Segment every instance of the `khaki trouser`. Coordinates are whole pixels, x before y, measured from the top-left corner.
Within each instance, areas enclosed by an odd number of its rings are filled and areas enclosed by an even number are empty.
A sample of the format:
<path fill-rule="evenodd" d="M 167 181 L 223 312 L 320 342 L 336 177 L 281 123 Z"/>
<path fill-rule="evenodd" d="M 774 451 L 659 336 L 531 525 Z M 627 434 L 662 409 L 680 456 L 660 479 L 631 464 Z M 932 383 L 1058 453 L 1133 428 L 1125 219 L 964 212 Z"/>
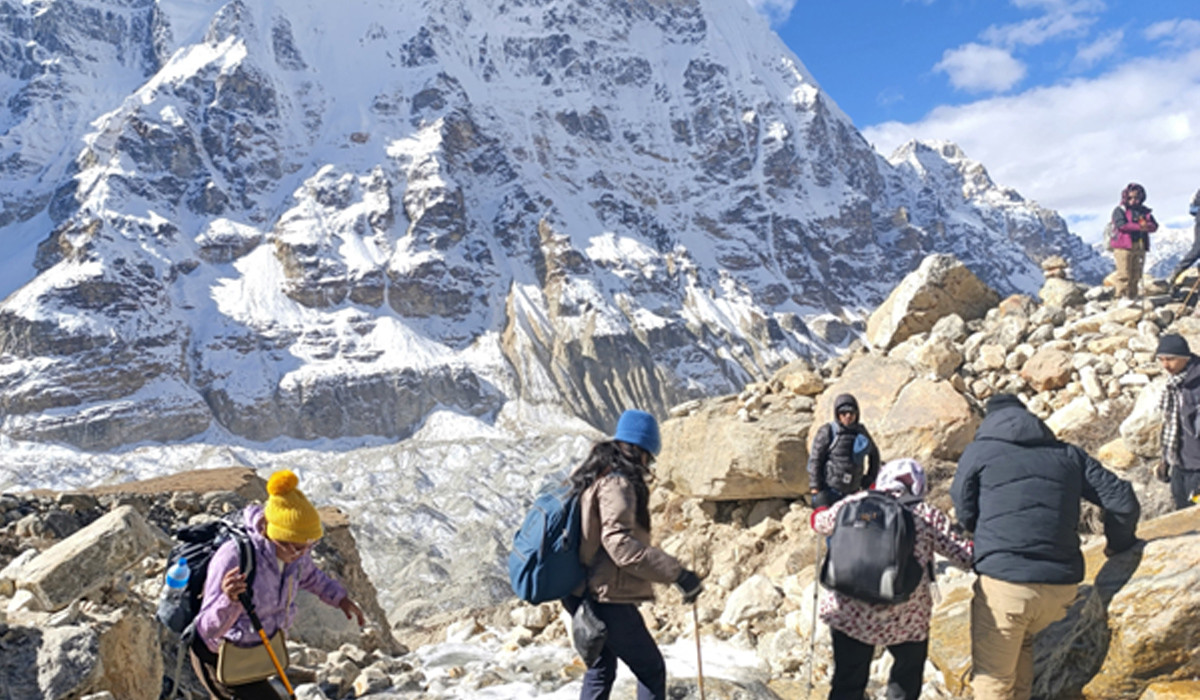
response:
<path fill-rule="evenodd" d="M 1076 596 L 1077 584 L 1016 584 L 980 575 L 975 584 L 971 612 L 971 634 L 973 665 L 973 688 L 975 700 L 1028 700 L 1031 696 L 1033 677 L 1033 643 L 1037 633 L 1054 622 L 1063 618 Z"/>
<path fill-rule="evenodd" d="M 1132 299 L 1137 298 L 1140 282 L 1144 271 L 1145 251 L 1139 247 L 1132 249 L 1113 249 L 1116 271 L 1114 281 L 1116 296 Z"/>

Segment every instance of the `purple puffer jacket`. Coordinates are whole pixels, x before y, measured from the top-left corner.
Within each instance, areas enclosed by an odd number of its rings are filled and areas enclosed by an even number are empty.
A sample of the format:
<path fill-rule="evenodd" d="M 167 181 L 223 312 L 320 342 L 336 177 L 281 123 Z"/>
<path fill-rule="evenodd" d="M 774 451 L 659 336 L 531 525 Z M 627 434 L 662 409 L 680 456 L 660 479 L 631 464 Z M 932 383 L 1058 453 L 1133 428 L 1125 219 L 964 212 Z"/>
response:
<path fill-rule="evenodd" d="M 331 606 L 337 606 L 348 594 L 343 586 L 318 569 L 308 553 L 280 570 L 280 563 L 276 556 L 274 544 L 265 537 L 265 519 L 262 505 L 251 505 L 244 510 L 243 518 L 254 548 L 256 569 L 252 593 L 253 605 L 267 635 L 272 636 L 277 630 L 290 628 L 297 610 L 297 587 L 309 591 Z M 252 646 L 262 643 L 241 604 L 230 600 L 221 590 L 221 581 L 227 572 L 238 567 L 237 543 L 231 540 L 223 544 L 214 554 L 209 565 L 201 609 L 196 619 L 196 629 L 208 648 L 216 653 L 222 637 L 239 646 Z"/>

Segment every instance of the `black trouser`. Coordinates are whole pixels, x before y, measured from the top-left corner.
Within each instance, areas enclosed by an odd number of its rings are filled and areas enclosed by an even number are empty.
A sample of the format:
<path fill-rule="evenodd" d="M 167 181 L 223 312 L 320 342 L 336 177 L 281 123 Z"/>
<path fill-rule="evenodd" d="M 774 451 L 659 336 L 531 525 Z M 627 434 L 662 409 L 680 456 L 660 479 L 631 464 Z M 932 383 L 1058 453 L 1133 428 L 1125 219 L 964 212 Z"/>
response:
<path fill-rule="evenodd" d="M 831 629 L 833 646 L 834 671 L 829 700 L 863 700 L 869 678 L 870 666 L 874 653 L 874 646 L 859 641 L 837 630 Z M 927 652 L 928 640 L 891 645 L 887 648 L 893 659 L 886 695 L 888 700 L 917 700 L 921 692 L 923 673 Z"/>
<path fill-rule="evenodd" d="M 1190 496 L 1200 487 L 1200 470 L 1190 470 L 1174 467 L 1171 471 L 1170 480 L 1170 486 L 1173 502 L 1177 510 L 1191 506 Z"/>
<path fill-rule="evenodd" d="M 594 603 L 596 615 L 607 625 L 608 637 L 599 658 L 585 672 L 580 700 L 608 700 L 616 677 L 618 659 L 626 664 L 638 680 L 637 700 L 666 700 L 666 671 L 664 659 L 635 604 Z M 581 600 L 572 596 L 563 600 L 564 607 L 573 615 Z"/>
<path fill-rule="evenodd" d="M 191 646 L 190 653 L 192 668 L 213 700 L 282 700 L 280 695 L 268 680 L 233 686 L 227 686 L 218 682 L 216 676 L 217 654 L 210 651 L 197 633 Z"/>

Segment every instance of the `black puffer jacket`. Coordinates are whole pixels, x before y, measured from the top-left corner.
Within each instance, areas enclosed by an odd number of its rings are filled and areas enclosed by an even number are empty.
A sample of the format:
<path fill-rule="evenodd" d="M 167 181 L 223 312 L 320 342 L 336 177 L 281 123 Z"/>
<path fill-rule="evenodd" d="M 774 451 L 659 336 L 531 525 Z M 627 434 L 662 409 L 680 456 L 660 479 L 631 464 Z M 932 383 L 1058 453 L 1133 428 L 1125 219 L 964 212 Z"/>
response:
<path fill-rule="evenodd" d="M 1140 507 L 1131 485 L 1115 476 L 1078 447 L 1057 440 L 1052 431 L 1013 396 L 1001 395 L 990 400 L 986 417 L 960 459 L 951 491 L 959 523 L 974 534 L 976 572 L 1009 582 L 1067 584 L 1080 582 L 1085 572 L 1077 531 L 1081 498 L 1102 507 L 1105 532 L 1111 552 L 1120 552 L 1133 546 Z"/>
<path fill-rule="evenodd" d="M 842 425 L 836 420 L 837 411 L 844 408 L 852 409 L 857 416 L 859 412 L 857 400 L 851 394 L 840 394 L 834 400 L 834 421 L 819 427 L 813 441 L 807 467 L 810 487 L 822 491 L 832 487 L 844 495 L 856 492 L 874 481 L 880 467 L 880 452 L 865 427 L 857 420 L 848 426 Z M 865 466 L 856 464 L 853 456 L 855 439 L 862 435 L 869 443 Z"/>

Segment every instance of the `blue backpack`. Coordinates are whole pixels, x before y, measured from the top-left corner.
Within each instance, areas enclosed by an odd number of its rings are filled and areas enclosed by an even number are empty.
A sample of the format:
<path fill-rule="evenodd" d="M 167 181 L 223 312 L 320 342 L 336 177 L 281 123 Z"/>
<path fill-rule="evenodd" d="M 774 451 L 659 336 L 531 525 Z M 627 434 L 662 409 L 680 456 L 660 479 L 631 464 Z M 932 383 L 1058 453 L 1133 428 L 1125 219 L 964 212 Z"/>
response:
<path fill-rule="evenodd" d="M 585 580 L 586 570 L 579 558 L 581 534 L 581 512 L 579 495 L 571 496 L 569 482 L 565 482 L 539 496 L 534 502 L 522 525 L 514 535 L 513 546 L 508 558 L 508 567 L 510 583 L 514 592 L 521 600 L 535 604 L 563 598 Z"/>

